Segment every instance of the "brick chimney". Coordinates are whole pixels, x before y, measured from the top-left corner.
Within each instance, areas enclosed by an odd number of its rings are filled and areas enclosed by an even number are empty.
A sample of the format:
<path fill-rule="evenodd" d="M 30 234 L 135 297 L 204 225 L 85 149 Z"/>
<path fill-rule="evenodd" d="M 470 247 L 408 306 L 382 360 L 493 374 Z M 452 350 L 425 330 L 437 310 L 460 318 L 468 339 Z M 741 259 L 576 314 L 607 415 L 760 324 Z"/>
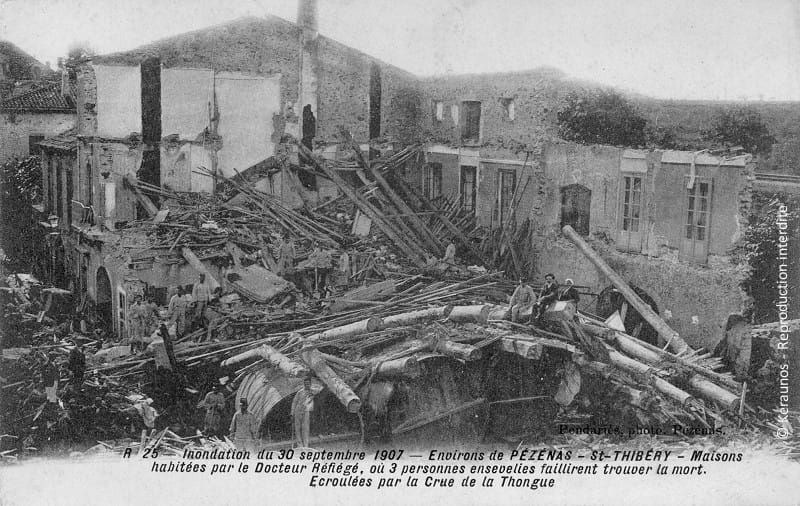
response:
<path fill-rule="evenodd" d="M 298 5 L 297 24 L 307 30 L 314 32 L 318 32 L 318 4 L 317 0 L 298 0 Z"/>

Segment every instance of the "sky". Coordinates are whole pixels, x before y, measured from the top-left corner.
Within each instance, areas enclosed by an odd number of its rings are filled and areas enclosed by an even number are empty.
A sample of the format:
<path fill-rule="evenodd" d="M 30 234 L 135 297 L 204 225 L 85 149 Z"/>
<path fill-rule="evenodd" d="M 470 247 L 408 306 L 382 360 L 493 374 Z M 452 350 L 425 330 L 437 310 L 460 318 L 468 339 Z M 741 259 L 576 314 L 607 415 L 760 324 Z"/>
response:
<path fill-rule="evenodd" d="M 547 66 L 558 68 L 571 77 L 613 86 L 625 91 L 661 98 L 727 100 L 800 100 L 800 0 L 325 0 L 319 0 L 319 32 L 418 75 L 512 71 Z M 158 39 L 242 17 L 272 14 L 295 21 L 297 0 L 0 0 L 0 38 L 9 40 L 41 61 L 55 63 L 73 42 L 84 41 L 101 54 L 133 48 Z"/>

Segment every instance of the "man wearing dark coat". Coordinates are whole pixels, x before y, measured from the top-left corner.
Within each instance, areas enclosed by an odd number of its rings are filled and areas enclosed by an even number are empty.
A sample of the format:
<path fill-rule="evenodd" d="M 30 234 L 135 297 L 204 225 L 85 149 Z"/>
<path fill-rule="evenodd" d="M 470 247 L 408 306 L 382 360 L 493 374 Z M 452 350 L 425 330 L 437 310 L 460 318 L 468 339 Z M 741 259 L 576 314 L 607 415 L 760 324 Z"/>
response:
<path fill-rule="evenodd" d="M 545 284 L 542 289 L 538 298 L 533 312 L 531 318 L 537 320 L 535 321 L 540 322 L 547 307 L 553 302 L 557 300 L 559 290 L 558 289 L 559 287 L 554 275 L 549 272 L 545 277 Z"/>

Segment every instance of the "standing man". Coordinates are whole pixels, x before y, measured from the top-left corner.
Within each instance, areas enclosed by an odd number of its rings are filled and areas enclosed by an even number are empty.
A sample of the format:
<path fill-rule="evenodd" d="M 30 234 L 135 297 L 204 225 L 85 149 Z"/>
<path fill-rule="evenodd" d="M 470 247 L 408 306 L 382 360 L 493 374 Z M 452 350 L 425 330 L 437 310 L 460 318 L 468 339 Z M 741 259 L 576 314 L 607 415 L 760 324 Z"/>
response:
<path fill-rule="evenodd" d="M 186 327 L 186 315 L 188 307 L 188 303 L 187 299 L 184 295 L 184 287 L 178 286 L 176 294 L 171 297 L 168 307 L 169 316 L 171 321 L 175 323 L 176 327 L 176 337 L 179 338 L 184 335 Z"/>
<path fill-rule="evenodd" d="M 532 288 L 526 283 L 524 279 L 520 279 L 518 285 L 509 300 L 509 308 L 511 321 L 517 323 L 520 319 L 520 313 L 532 308 L 535 300 L 535 294 Z"/>
<path fill-rule="evenodd" d="M 213 388 L 198 405 L 198 407 L 203 407 L 206 411 L 204 419 L 203 434 L 210 436 L 216 436 L 220 435 L 220 424 L 225 406 L 225 399 L 221 391 L 221 386 L 218 382 Z"/>
<path fill-rule="evenodd" d="M 573 287 L 574 283 L 572 279 L 569 278 L 565 280 L 565 286 L 559 290 L 558 301 L 571 301 L 575 303 L 576 307 L 580 300 L 580 296 L 576 288 Z"/>
<path fill-rule="evenodd" d="M 131 353 L 135 353 L 140 347 L 140 345 L 143 341 L 144 332 L 143 315 L 143 306 L 141 296 L 137 295 L 134 300 L 134 303 L 129 307 L 128 314 L 128 328 L 130 347 Z"/>
<path fill-rule="evenodd" d="M 456 263 L 456 246 L 453 240 L 451 239 L 448 244 L 446 248 L 444 256 L 441 261 L 451 264 Z"/>
<path fill-rule="evenodd" d="M 69 355 L 68 368 L 72 374 L 72 380 L 76 387 L 80 389 L 81 385 L 83 384 L 86 365 L 86 360 L 81 343 L 77 341 L 73 341 L 74 346 L 70 351 Z"/>
<path fill-rule="evenodd" d="M 278 249 L 277 270 L 276 274 L 282 277 L 291 276 L 294 272 L 294 264 L 296 253 L 294 242 L 293 242 L 289 233 L 285 232 L 281 241 Z"/>
<path fill-rule="evenodd" d="M 542 289 L 536 303 L 536 311 L 530 316 L 533 321 L 535 312 L 535 321 L 540 323 L 544 313 L 548 306 L 557 299 L 558 293 L 558 285 L 553 274 L 549 273 L 545 277 L 545 284 Z"/>
<path fill-rule="evenodd" d="M 59 372 L 56 366 L 53 362 L 52 357 L 47 354 L 44 354 L 44 364 L 41 372 L 43 385 L 44 385 L 46 397 L 49 404 L 58 403 L 57 393 L 58 383 L 60 378 L 59 376 Z"/>
<path fill-rule="evenodd" d="M 292 403 L 292 409 L 294 430 L 297 446 L 301 448 L 308 448 L 310 436 L 310 417 L 314 407 L 314 402 L 313 400 L 314 394 L 311 388 L 312 384 L 311 376 L 304 377 L 302 389 L 296 393 Z"/>
<path fill-rule="evenodd" d="M 259 423 L 254 415 L 248 411 L 248 403 L 246 398 L 242 397 L 240 400 L 240 410 L 233 415 L 229 429 L 229 433 L 230 437 L 234 442 L 237 448 L 244 449 L 250 449 L 258 438 Z"/>
<path fill-rule="evenodd" d="M 195 321 L 199 321 L 202 326 L 205 327 L 204 314 L 207 306 L 211 298 L 211 291 L 210 287 L 206 282 L 206 277 L 204 273 L 199 274 L 199 282 L 194 285 L 192 292 L 192 300 L 195 304 L 195 315 L 194 317 Z"/>

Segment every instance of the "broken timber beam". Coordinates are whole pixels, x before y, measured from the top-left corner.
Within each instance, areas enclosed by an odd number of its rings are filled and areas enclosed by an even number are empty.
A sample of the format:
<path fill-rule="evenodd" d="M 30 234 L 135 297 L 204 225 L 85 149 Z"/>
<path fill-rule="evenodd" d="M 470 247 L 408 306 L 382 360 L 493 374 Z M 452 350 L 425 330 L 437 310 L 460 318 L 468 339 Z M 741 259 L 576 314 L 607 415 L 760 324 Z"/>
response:
<path fill-rule="evenodd" d="M 342 190 L 352 202 L 374 222 L 395 245 L 399 247 L 416 266 L 422 268 L 425 264 L 425 258 L 417 251 L 406 243 L 398 232 L 387 222 L 383 218 L 380 212 L 376 209 L 334 171 L 321 164 L 314 158 L 313 153 L 300 143 L 295 140 L 294 142 L 302 154 L 313 164 L 316 169 L 321 171 L 326 174 L 337 187 Z"/>
<path fill-rule="evenodd" d="M 296 377 L 300 377 L 305 376 L 308 372 L 308 368 L 284 355 L 268 345 L 263 345 L 259 347 L 236 355 L 225 360 L 221 364 L 223 367 L 255 357 L 262 358 L 266 360 L 286 374 Z"/>
<path fill-rule="evenodd" d="M 432 251 L 437 256 L 442 256 L 444 249 L 441 244 L 428 228 L 403 199 L 399 197 L 379 171 L 374 168 L 369 168 L 370 172 L 383 191 L 389 198 L 392 202 L 408 220 L 411 224 L 413 228 L 423 241 Z"/>
<path fill-rule="evenodd" d="M 312 369 L 316 375 L 330 390 L 350 413 L 355 413 L 359 411 L 361 407 L 361 400 L 353 391 L 329 366 L 320 352 L 314 349 L 301 350 L 301 356 L 310 369 Z"/>
<path fill-rule="evenodd" d="M 626 299 L 630 304 L 655 330 L 673 352 L 679 355 L 691 349 L 687 343 L 679 336 L 677 332 L 670 328 L 659 315 L 654 312 L 630 287 L 600 256 L 571 226 L 565 225 L 562 230 L 565 236 L 571 240 L 578 248 L 612 283 Z"/>
<path fill-rule="evenodd" d="M 126 175 L 122 180 L 132 189 L 137 200 L 143 207 L 147 213 L 149 217 L 155 216 L 159 211 L 158 207 L 154 204 L 150 198 L 145 195 L 139 187 L 136 179 Z"/>
<path fill-rule="evenodd" d="M 190 265 L 193 268 L 200 273 L 204 274 L 209 281 L 211 291 L 213 292 L 220 284 L 216 278 L 212 276 L 193 251 L 188 247 L 183 247 L 181 251 L 184 258 Z"/>
<path fill-rule="evenodd" d="M 395 178 L 405 193 L 413 195 L 425 205 L 429 210 L 434 212 L 434 215 L 464 246 L 468 248 L 475 258 L 485 265 L 489 265 L 483 255 L 455 225 L 438 209 L 424 196 L 418 193 L 399 177 Z"/>

